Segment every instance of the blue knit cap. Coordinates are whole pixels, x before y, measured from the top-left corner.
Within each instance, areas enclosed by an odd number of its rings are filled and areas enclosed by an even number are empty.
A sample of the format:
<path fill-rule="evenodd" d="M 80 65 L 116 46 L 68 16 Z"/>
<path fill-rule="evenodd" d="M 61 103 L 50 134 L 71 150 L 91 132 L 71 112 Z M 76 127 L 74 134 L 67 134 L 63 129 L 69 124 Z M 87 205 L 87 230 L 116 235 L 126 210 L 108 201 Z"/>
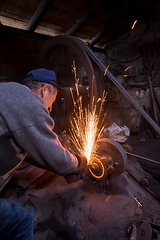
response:
<path fill-rule="evenodd" d="M 28 80 L 32 80 L 36 81 L 43 82 L 47 83 L 52 84 L 58 89 L 58 91 L 56 99 L 59 100 L 66 97 L 67 95 L 67 94 L 63 89 L 59 87 L 57 83 L 57 79 L 55 73 L 51 70 L 49 70 L 42 68 L 38 69 L 35 69 L 27 73 L 27 74 L 24 79 L 25 81 Z"/>

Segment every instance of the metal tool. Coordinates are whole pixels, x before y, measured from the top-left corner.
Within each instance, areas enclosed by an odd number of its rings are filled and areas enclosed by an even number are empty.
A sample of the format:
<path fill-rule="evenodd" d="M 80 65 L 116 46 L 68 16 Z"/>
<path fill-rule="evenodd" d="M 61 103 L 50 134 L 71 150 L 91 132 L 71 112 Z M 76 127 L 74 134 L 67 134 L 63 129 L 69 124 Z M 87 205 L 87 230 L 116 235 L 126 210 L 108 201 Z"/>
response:
<path fill-rule="evenodd" d="M 150 224 L 148 222 L 144 221 L 140 226 L 137 232 L 137 240 L 151 240 L 152 233 L 152 229 Z"/>
<path fill-rule="evenodd" d="M 129 233 L 130 231 L 130 240 L 150 240 L 154 239 L 155 240 L 159 240 L 160 234 L 160 226 L 155 224 L 154 223 L 142 220 L 143 221 L 138 221 L 132 224 L 132 225 L 128 230 Z"/>
<path fill-rule="evenodd" d="M 104 179 L 112 174 L 115 176 L 117 176 L 121 174 L 125 169 L 125 168 L 127 161 L 127 156 L 125 151 L 121 145 L 112 139 L 106 138 L 102 138 L 97 141 L 98 147 L 98 149 L 95 155 L 94 154 L 91 160 L 89 171 L 91 175 L 91 177 L 97 180 L 101 180 Z"/>
<path fill-rule="evenodd" d="M 154 160 L 144 157 L 138 155 L 128 152 L 126 152 L 127 155 L 134 156 L 134 157 L 142 159 L 156 164 L 160 165 L 160 162 Z"/>

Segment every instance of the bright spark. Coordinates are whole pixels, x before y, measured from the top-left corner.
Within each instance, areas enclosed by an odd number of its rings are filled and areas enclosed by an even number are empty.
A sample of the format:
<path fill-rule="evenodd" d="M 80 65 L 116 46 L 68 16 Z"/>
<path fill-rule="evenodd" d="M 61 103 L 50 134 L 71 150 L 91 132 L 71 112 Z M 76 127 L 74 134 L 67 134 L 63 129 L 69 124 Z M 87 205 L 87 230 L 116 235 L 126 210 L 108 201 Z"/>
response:
<path fill-rule="evenodd" d="M 91 173 L 95 178 L 100 179 L 103 177 L 104 173 L 104 167 L 100 160 L 98 155 L 96 153 L 98 146 L 96 143 L 98 139 L 100 139 L 103 130 L 105 126 L 104 122 L 107 112 L 105 113 L 101 122 L 100 124 L 100 119 L 102 112 L 103 103 L 105 102 L 106 96 L 105 92 L 103 92 L 103 96 L 97 100 L 96 104 L 93 96 L 91 110 L 89 104 L 87 108 L 83 109 L 82 98 L 79 93 L 78 86 L 78 82 L 76 72 L 75 62 L 73 62 L 72 69 L 73 67 L 73 71 L 75 74 L 75 83 L 78 99 L 76 102 L 73 94 L 73 90 L 71 87 L 70 89 L 73 102 L 74 106 L 74 114 L 76 116 L 72 119 L 70 118 L 71 127 L 70 131 L 71 137 L 71 139 L 73 143 L 76 147 L 80 154 L 86 157 L 88 161 L 88 163 L 92 164 L 92 159 L 94 159 L 93 162 L 97 162 L 101 164 L 102 170 L 102 174 L 99 176 L 95 175 L 89 167 L 89 170 Z M 124 185 L 112 174 L 112 175 L 119 183 L 132 197 L 135 200 L 139 207 L 142 207 L 142 204 L 138 201 L 136 197 L 134 197 Z M 99 112 L 97 115 L 97 103 L 100 102 L 100 105 Z M 92 88 L 93 86 L 94 80 L 92 83 Z M 107 67 L 106 72 L 108 69 Z"/>
<path fill-rule="evenodd" d="M 93 109 L 92 107 L 92 111 L 90 111 L 89 104 L 87 108 L 83 109 L 82 98 L 82 96 L 79 97 L 77 103 L 73 97 L 72 88 L 71 90 L 71 95 L 73 99 L 74 106 L 74 111 L 75 117 L 72 119 L 70 119 L 71 127 L 70 131 L 71 137 L 71 139 L 73 143 L 76 147 L 80 154 L 86 157 L 89 164 L 92 155 L 96 153 L 97 147 L 97 143 L 96 145 L 97 140 L 101 137 L 102 132 L 105 126 L 103 124 L 106 113 L 104 116 L 101 124 L 99 123 L 102 110 L 102 105 L 104 101 L 105 96 L 103 93 L 103 98 L 98 100 L 99 101 L 96 102 L 101 101 L 101 105 L 100 110 L 98 115 L 96 112 L 97 108 L 96 104 L 92 103 Z"/>
<path fill-rule="evenodd" d="M 138 201 L 136 197 L 135 198 L 131 192 L 129 192 L 129 190 L 117 179 L 119 178 L 115 177 L 112 173 L 112 175 L 119 183 L 131 196 L 136 202 L 138 206 L 138 207 L 142 207 L 143 205 L 139 202 L 141 201 Z"/>
<path fill-rule="evenodd" d="M 104 102 L 105 102 L 106 95 L 104 92 L 102 98 L 99 98 L 96 104 L 93 96 L 92 102 L 92 106 L 90 107 L 88 103 L 88 105 L 84 110 L 82 102 L 82 96 L 79 95 L 78 84 L 76 77 L 75 78 L 75 83 L 78 100 L 76 101 L 73 94 L 73 89 L 70 88 L 72 98 L 74 106 L 74 113 L 75 117 L 72 119 L 70 119 L 71 127 L 70 131 L 71 139 L 73 143 L 76 147 L 80 154 L 86 157 L 89 163 L 92 157 L 92 155 L 96 153 L 97 147 L 98 147 L 96 143 L 98 139 L 100 139 L 103 130 L 105 126 L 104 121 L 107 111 L 104 115 L 101 122 L 100 123 L 100 119 L 102 114 L 102 107 Z M 75 64 L 73 61 L 73 65 L 72 67 L 75 74 L 77 77 L 76 72 Z M 98 114 L 97 113 L 97 103 L 100 102 L 100 106 Z"/>
<path fill-rule="evenodd" d="M 127 67 L 124 71 L 124 72 L 133 67 L 131 66 Z"/>
<path fill-rule="evenodd" d="M 137 20 L 135 20 L 133 24 L 131 29 L 133 30 L 135 26 L 135 25 L 137 22 Z"/>
<path fill-rule="evenodd" d="M 105 70 L 104 75 L 105 76 L 107 72 L 109 67 L 111 66 L 109 64 Z"/>

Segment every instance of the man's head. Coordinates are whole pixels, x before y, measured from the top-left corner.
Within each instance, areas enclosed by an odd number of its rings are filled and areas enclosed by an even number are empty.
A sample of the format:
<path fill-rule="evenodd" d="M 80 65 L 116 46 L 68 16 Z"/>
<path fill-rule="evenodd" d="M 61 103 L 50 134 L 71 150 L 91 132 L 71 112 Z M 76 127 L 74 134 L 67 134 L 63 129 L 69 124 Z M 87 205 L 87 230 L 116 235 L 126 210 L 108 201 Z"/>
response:
<path fill-rule="evenodd" d="M 50 109 L 51 111 L 53 102 L 57 99 L 61 99 L 67 96 L 67 93 L 62 89 L 58 86 L 56 77 L 55 73 L 51 70 L 47 70 L 47 69 L 42 68 L 40 69 L 35 69 L 29 72 L 25 77 L 22 83 L 30 88 L 32 92 L 39 96 L 43 101 L 45 106 L 49 109 Z"/>

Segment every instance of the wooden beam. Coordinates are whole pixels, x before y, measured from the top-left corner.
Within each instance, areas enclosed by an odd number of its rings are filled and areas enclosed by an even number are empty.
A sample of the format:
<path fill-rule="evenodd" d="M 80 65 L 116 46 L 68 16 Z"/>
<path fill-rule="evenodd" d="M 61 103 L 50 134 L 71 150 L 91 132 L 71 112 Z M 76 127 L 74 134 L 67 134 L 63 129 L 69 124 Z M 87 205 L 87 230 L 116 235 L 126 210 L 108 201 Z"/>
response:
<path fill-rule="evenodd" d="M 50 8 L 54 2 L 56 0 L 42 0 L 42 2 L 41 3 L 32 17 L 26 28 L 27 31 L 29 31 L 33 32 L 37 27 L 43 18 Z"/>
<path fill-rule="evenodd" d="M 89 16 L 91 12 L 92 11 L 88 10 L 86 12 L 85 11 L 83 15 L 82 13 L 82 15 L 75 23 L 69 30 L 66 34 L 66 35 L 70 35 L 74 34 L 74 33 L 78 28 Z"/>
<path fill-rule="evenodd" d="M 89 46 L 93 46 L 104 36 L 105 36 L 108 31 L 108 26 L 106 27 L 99 32 L 96 36 L 92 38 L 88 44 Z"/>
<path fill-rule="evenodd" d="M 88 7 L 88 11 L 87 9 L 82 15 L 75 23 L 68 31 L 66 34 L 67 35 L 73 35 L 75 32 L 80 26 L 81 25 L 89 18 L 91 17 L 91 15 L 97 11 L 98 11 L 98 10 L 102 5 L 104 1 L 105 0 L 92 0 L 87 7 Z"/>

